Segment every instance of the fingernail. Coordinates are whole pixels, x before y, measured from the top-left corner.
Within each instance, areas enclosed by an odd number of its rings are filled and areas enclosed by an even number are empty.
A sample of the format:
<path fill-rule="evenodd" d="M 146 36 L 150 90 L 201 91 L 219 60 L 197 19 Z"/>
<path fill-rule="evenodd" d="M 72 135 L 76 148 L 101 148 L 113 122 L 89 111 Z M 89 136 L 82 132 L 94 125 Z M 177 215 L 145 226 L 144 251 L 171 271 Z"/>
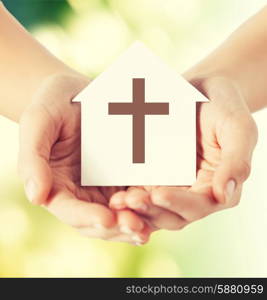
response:
<path fill-rule="evenodd" d="M 138 235 L 134 235 L 133 234 L 132 239 L 136 245 L 142 245 L 143 241 Z"/>
<path fill-rule="evenodd" d="M 235 190 L 236 186 L 236 182 L 232 179 L 230 180 L 229 180 L 226 186 L 226 192 L 225 190 L 226 197 L 226 201 L 228 202 L 232 200 Z"/>
<path fill-rule="evenodd" d="M 25 188 L 26 194 L 28 199 L 29 199 L 30 202 L 33 202 L 36 197 L 37 193 L 37 187 L 36 183 L 32 180 L 30 180 L 26 183 Z"/>
<path fill-rule="evenodd" d="M 120 231 L 123 233 L 128 234 L 133 234 L 133 233 L 132 229 L 124 225 L 120 227 Z"/>

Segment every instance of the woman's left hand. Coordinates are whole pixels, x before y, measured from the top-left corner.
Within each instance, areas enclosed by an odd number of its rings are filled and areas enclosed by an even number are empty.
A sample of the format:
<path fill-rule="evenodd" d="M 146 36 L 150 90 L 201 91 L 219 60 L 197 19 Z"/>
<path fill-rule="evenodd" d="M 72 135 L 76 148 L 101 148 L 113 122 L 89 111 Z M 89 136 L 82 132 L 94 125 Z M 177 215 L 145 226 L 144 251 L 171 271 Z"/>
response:
<path fill-rule="evenodd" d="M 172 230 L 177 230 L 192 222 L 204 217 L 216 211 L 232 207 L 239 203 L 243 182 L 249 177 L 252 154 L 257 141 L 257 127 L 239 90 L 231 80 L 220 76 L 207 77 L 203 78 L 192 77 L 188 80 L 211 100 L 207 103 L 202 103 L 197 106 L 197 178 L 195 183 L 190 187 L 133 187 L 114 195 L 111 200 L 111 207 L 118 210 L 128 208 L 137 212 L 148 221 L 153 229 L 162 228 Z"/>

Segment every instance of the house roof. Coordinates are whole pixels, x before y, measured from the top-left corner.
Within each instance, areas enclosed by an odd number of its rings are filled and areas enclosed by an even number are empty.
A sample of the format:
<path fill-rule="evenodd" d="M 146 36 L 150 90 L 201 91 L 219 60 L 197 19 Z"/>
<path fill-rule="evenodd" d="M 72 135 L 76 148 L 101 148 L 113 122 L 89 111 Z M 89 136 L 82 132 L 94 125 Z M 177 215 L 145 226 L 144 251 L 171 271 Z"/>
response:
<path fill-rule="evenodd" d="M 200 102 L 208 102 L 209 100 L 193 86 L 188 82 L 172 68 L 166 64 L 143 44 L 140 42 L 136 42 L 131 46 L 113 63 L 102 73 L 98 76 L 78 95 L 71 101 L 78 102 L 87 101 L 91 94 L 95 98 L 103 98 L 95 96 L 99 93 L 99 94 L 103 93 L 103 89 L 107 89 L 110 95 L 114 97 L 123 98 L 122 96 L 118 95 L 118 91 L 122 85 L 127 85 L 126 80 L 129 82 L 129 91 L 130 89 L 130 78 L 145 78 L 150 85 L 150 89 L 154 86 L 162 85 L 166 92 L 166 97 L 172 97 L 175 95 L 183 101 Z M 103 99 L 103 101 L 107 101 L 111 99 Z"/>

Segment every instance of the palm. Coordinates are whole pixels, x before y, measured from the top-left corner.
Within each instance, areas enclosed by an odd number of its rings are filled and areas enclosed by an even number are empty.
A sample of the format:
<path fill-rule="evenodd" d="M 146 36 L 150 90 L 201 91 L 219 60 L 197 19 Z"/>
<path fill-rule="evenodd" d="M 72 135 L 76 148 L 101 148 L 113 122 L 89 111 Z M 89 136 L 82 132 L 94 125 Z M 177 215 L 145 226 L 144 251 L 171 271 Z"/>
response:
<path fill-rule="evenodd" d="M 77 228 L 81 234 L 92 237 L 96 237 L 116 241 L 122 241 L 132 243 L 144 243 L 149 237 L 149 231 L 139 232 L 139 236 L 132 237 L 134 230 L 138 231 L 140 227 L 143 228 L 143 221 L 131 212 L 127 210 L 117 213 L 117 217 L 113 218 L 114 213 L 109 209 L 109 202 L 112 196 L 119 191 L 124 190 L 124 187 L 81 187 L 81 155 L 80 104 L 74 104 L 70 105 L 69 103 L 59 111 L 65 113 L 54 116 L 54 126 L 61 124 L 60 133 L 58 136 L 54 136 L 55 143 L 51 149 L 49 162 L 53 177 L 52 195 L 50 203 L 48 203 L 48 209 L 57 216 L 61 220 L 70 224 Z M 100 224 L 100 228 L 93 229 L 91 225 L 82 221 L 80 216 L 85 214 L 82 212 L 88 210 L 90 217 L 95 225 Z M 72 208 L 67 218 L 62 217 L 62 210 L 66 209 L 66 199 L 72 199 Z M 64 201 L 65 208 L 60 205 L 56 209 L 52 208 L 60 196 Z M 132 231 L 130 236 L 128 230 L 122 233 L 120 229 L 124 227 L 131 228 Z M 101 219 L 105 219 L 114 220 L 109 222 L 99 220 L 99 214 L 106 217 Z M 69 222 L 75 213 L 76 223 Z M 89 202 L 91 207 L 80 205 Z M 80 211 L 76 208 L 80 206 Z M 118 223 L 114 222 L 116 218 Z M 111 229 L 106 228 L 111 226 Z"/>
<path fill-rule="evenodd" d="M 197 104 L 197 177 L 195 183 L 190 187 L 145 187 L 145 191 L 148 195 L 146 198 L 143 194 L 143 202 L 147 203 L 148 207 L 144 212 L 139 208 L 138 199 L 133 197 L 126 196 L 125 200 L 126 206 L 136 210 L 136 211 L 145 215 L 156 228 L 175 229 L 179 229 L 191 222 L 199 219 L 216 211 L 236 205 L 239 201 L 243 182 L 247 177 L 249 173 L 249 164 L 251 157 L 257 138 L 257 132 L 255 123 L 251 117 L 246 105 L 236 88 L 227 80 L 219 78 L 209 82 L 204 88 L 199 87 L 202 92 L 211 100 L 207 103 L 201 104 Z M 245 140 L 243 137 L 245 133 L 250 133 Z M 114 206 L 116 209 L 116 204 L 114 201 Z"/>
<path fill-rule="evenodd" d="M 100 204 L 108 205 L 108 201 L 114 193 L 122 189 L 119 187 L 81 187 L 81 146 L 80 123 L 80 106 L 76 104 L 71 105 L 67 104 L 65 108 L 61 111 L 64 111 L 64 115 L 58 114 L 54 120 L 55 126 L 59 124 L 61 119 L 61 127 L 59 136 L 55 138 L 56 142 L 51 150 L 49 161 L 53 176 L 53 188 L 58 191 L 63 191 L 72 195 L 76 198 L 84 201 L 102 203 Z"/>
<path fill-rule="evenodd" d="M 238 128 L 241 127 L 241 120 L 244 119 L 243 115 L 245 111 L 243 104 L 236 89 L 228 82 L 223 80 L 219 80 L 218 89 L 212 89 L 210 92 L 208 88 L 203 92 L 208 95 L 210 99 L 209 103 L 197 103 L 197 175 L 196 182 L 190 187 L 178 187 L 178 189 L 185 190 L 195 193 L 202 194 L 210 199 L 214 199 L 214 178 L 215 172 L 222 164 L 222 151 L 232 138 L 231 133 Z M 246 117 L 245 121 L 250 121 L 249 117 Z M 222 94 L 221 90 L 224 91 Z"/>
<path fill-rule="evenodd" d="M 74 227 L 87 236 L 132 243 L 143 243 L 147 241 L 150 232 L 141 219 L 131 211 L 125 210 L 118 212 L 112 211 L 109 207 L 109 202 L 112 196 L 125 188 L 121 187 L 81 187 L 81 138 L 80 131 L 81 113 L 79 104 L 73 104 L 71 100 L 88 84 L 88 80 L 80 76 L 60 75 L 47 78 L 36 93 L 32 105 L 25 111 L 21 120 L 21 137 L 19 165 L 21 174 L 27 186 L 26 190 L 32 193 L 26 193 L 33 203 L 42 204 L 53 214 L 62 221 Z"/>
<path fill-rule="evenodd" d="M 219 123 L 223 123 L 218 116 L 217 108 L 212 102 L 198 105 L 197 110 L 197 180 L 192 186 L 188 187 L 184 186 L 170 187 L 149 186 L 130 188 L 133 192 L 129 192 L 125 193 L 124 204 L 125 206 L 135 210 L 142 215 L 146 217 L 148 222 L 153 229 L 162 228 L 171 229 L 171 230 L 183 227 L 185 225 L 186 215 L 175 215 L 167 209 L 162 210 L 162 206 L 165 198 L 173 199 L 177 198 L 176 203 L 176 207 L 180 203 L 183 211 L 185 206 L 182 202 L 186 201 L 189 206 L 193 205 L 196 209 L 204 202 L 213 202 L 213 179 L 216 167 L 220 164 L 221 149 L 219 146 L 217 138 L 216 128 Z M 117 209 L 122 206 L 119 198 L 117 201 L 113 201 L 112 206 Z M 144 202 L 148 205 L 148 209 L 144 212 L 141 208 L 140 202 Z M 147 193 L 147 196 L 139 191 L 142 189 Z M 156 199 L 153 195 L 158 195 Z M 150 200 L 155 206 L 151 205 Z M 197 202 L 199 205 L 195 205 Z"/>

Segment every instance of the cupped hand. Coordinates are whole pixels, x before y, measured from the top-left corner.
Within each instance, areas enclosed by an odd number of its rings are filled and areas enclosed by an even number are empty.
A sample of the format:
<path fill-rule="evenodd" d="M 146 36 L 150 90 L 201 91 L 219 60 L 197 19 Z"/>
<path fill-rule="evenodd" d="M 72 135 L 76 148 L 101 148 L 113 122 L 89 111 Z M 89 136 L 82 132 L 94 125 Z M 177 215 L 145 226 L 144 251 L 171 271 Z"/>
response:
<path fill-rule="evenodd" d="M 243 182 L 249 177 L 252 154 L 257 141 L 257 128 L 244 99 L 238 88 L 233 81 L 222 76 L 208 77 L 191 77 L 187 79 L 211 100 L 207 103 L 197 103 L 197 175 L 196 182 L 190 187 L 133 187 L 128 192 L 122 191 L 112 197 L 110 206 L 117 210 L 129 208 L 137 212 L 147 220 L 153 229 L 163 228 L 173 230 L 178 230 L 190 223 L 217 211 L 235 206 L 239 203 Z"/>
<path fill-rule="evenodd" d="M 80 165 L 81 161 L 80 152 L 81 141 L 80 136 L 80 105 L 70 101 L 89 83 L 86 78 L 76 75 L 60 74 L 51 76 L 44 81 L 34 97 L 32 103 L 23 114 L 20 121 L 20 137 L 19 172 L 24 182 L 26 193 L 30 201 L 35 204 L 40 204 L 45 207 L 60 220 L 74 227 L 81 233 L 89 237 L 101 238 L 108 240 L 126 242 L 137 244 L 145 243 L 149 238 L 150 230 L 144 221 L 134 213 L 127 209 L 117 212 L 112 211 L 108 206 L 110 198 L 119 191 L 127 189 L 122 187 L 80 187 Z"/>

